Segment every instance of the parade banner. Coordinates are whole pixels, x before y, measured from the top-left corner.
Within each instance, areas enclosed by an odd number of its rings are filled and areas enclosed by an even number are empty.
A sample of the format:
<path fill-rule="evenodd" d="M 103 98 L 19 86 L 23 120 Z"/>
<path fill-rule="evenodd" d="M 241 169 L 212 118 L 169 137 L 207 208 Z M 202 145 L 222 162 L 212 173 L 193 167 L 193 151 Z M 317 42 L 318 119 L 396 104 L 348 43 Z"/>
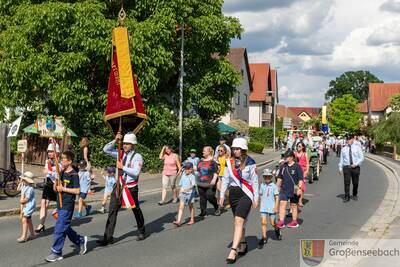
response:
<path fill-rule="evenodd" d="M 114 135 L 119 131 L 120 127 L 123 133 L 131 132 L 136 133 L 142 128 L 147 117 L 145 112 L 144 107 L 138 86 L 131 66 L 130 59 L 128 36 L 128 30 L 124 27 L 118 27 L 113 29 L 112 36 L 112 43 L 113 47 L 112 54 L 112 63 L 108 85 L 108 90 L 107 105 L 104 118 L 105 123 L 112 131 Z"/>
<path fill-rule="evenodd" d="M 41 137 L 46 137 L 48 138 L 53 137 L 58 138 L 62 138 L 65 134 L 66 129 L 64 125 L 64 119 L 63 117 L 53 116 L 45 116 L 39 115 L 35 123 L 35 127 Z"/>

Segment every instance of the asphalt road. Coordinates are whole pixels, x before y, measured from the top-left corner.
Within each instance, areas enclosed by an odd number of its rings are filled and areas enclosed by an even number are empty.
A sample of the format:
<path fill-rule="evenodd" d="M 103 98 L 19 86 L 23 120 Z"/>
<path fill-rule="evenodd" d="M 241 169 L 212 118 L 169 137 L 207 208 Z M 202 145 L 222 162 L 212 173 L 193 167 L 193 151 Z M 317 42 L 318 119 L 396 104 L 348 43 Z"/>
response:
<path fill-rule="evenodd" d="M 115 235 L 117 242 L 105 248 L 96 247 L 96 240 L 102 236 L 107 216 L 102 214 L 95 214 L 73 222 L 74 229 L 89 238 L 87 255 L 79 256 L 74 246 L 67 239 L 63 251 L 65 259 L 52 265 L 63 266 L 108 266 L 112 265 L 125 266 L 164 266 L 226 266 L 225 261 L 232 236 L 232 215 L 230 211 L 219 217 L 209 216 L 193 225 L 176 228 L 172 223 L 177 211 L 177 203 L 161 207 L 156 204 L 159 199 L 159 194 L 142 197 L 141 204 L 145 215 L 148 238 L 140 243 L 135 240 L 136 230 L 134 216 L 130 211 L 121 211 L 119 215 Z M 257 246 L 260 233 L 259 212 L 253 209 L 247 228 L 247 240 L 249 244 L 249 253 L 237 261 L 236 266 L 299 266 L 299 239 L 349 238 L 358 231 L 378 207 L 386 192 L 387 182 L 382 170 L 367 160 L 362 167 L 359 192 L 360 199 L 356 202 L 342 203 L 340 196 L 343 192 L 343 178 L 337 174 L 337 158 L 331 155 L 328 165 L 324 167 L 320 180 L 308 186 L 306 194 L 308 201 L 300 214 L 301 226 L 296 229 L 283 229 L 283 241 L 273 240 L 273 231 L 267 233 L 270 237 L 268 244 L 260 251 Z M 20 224 L 18 217 L 0 218 L 0 266 L 34 266 L 47 265 L 43 259 L 49 254 L 52 241 L 52 227 L 48 228 L 45 233 L 35 240 L 19 245 L 15 240 L 20 236 Z M 37 215 L 33 217 L 34 225 L 39 221 Z M 48 221 L 48 226 L 53 223 L 51 217 Z"/>

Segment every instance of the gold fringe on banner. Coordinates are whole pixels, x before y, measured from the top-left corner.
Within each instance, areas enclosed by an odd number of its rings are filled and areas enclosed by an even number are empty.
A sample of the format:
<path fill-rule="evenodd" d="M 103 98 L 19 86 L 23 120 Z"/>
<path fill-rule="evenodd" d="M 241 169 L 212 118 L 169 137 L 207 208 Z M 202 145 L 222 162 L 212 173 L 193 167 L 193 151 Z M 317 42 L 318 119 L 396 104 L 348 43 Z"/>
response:
<path fill-rule="evenodd" d="M 119 80 L 121 91 L 121 98 L 132 98 L 135 96 L 133 80 L 131 63 L 129 50 L 128 33 L 127 28 L 123 27 L 118 27 L 113 29 L 112 35 L 112 39 L 113 45 L 116 49 L 118 69 L 119 75 Z"/>

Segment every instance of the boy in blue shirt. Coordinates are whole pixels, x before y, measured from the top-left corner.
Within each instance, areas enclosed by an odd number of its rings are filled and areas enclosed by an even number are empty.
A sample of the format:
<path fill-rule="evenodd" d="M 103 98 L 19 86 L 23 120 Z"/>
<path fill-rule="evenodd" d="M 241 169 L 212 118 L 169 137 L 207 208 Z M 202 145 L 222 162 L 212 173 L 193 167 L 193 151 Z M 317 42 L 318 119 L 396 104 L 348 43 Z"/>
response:
<path fill-rule="evenodd" d="M 54 189 L 57 193 L 57 207 L 58 217 L 54 229 L 54 241 L 51 249 L 52 253 L 44 259 L 48 262 L 54 262 L 63 259 L 62 252 L 66 236 L 75 244 L 80 248 L 79 255 L 84 255 L 87 250 L 87 236 L 79 236 L 71 227 L 71 222 L 73 214 L 76 195 L 79 195 L 80 191 L 79 178 L 78 173 L 73 169 L 72 164 L 74 159 L 74 155 L 71 151 L 67 151 L 62 154 L 61 161 L 64 170 L 58 176 L 57 172 L 55 177 L 61 179 L 61 184 L 59 185 L 54 184 Z M 60 194 L 61 192 L 62 205 L 60 205 Z"/>
<path fill-rule="evenodd" d="M 262 236 L 259 242 L 259 247 L 261 250 L 267 242 L 267 221 L 268 217 L 273 228 L 274 226 L 276 236 L 278 240 L 281 240 L 281 236 L 280 229 L 276 225 L 276 215 L 278 211 L 279 199 L 279 191 L 277 186 L 272 182 L 272 178 L 273 174 L 270 169 L 264 169 L 263 174 L 264 182 L 260 186 L 259 192 L 260 198 L 261 227 L 262 232 Z"/>
<path fill-rule="evenodd" d="M 82 217 L 82 208 L 85 207 L 86 211 L 86 215 L 89 215 L 92 207 L 91 205 L 87 205 L 85 202 L 90 186 L 91 179 L 90 174 L 90 173 L 87 169 L 87 163 L 84 159 L 79 162 L 79 174 L 78 172 L 79 177 L 80 191 L 78 205 L 78 210 L 74 217 L 78 219 Z"/>
<path fill-rule="evenodd" d="M 195 192 L 196 179 L 193 173 L 193 163 L 186 161 L 184 164 L 184 171 L 181 177 L 180 184 L 180 201 L 177 219 L 172 223 L 179 227 L 181 224 L 184 209 L 185 205 L 189 207 L 190 215 L 190 220 L 188 226 L 194 224 L 194 209 L 193 207 Z"/>

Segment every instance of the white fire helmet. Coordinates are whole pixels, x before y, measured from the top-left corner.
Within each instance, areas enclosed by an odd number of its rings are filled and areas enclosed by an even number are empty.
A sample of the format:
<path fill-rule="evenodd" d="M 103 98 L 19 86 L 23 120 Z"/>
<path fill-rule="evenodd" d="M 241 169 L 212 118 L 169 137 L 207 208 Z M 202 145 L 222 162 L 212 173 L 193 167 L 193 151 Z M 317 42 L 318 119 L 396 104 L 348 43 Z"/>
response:
<path fill-rule="evenodd" d="M 53 151 L 54 153 L 54 148 L 53 143 L 50 143 L 48 146 L 47 151 Z M 56 153 L 60 153 L 60 149 L 58 144 L 56 142 Z"/>
<path fill-rule="evenodd" d="M 243 150 L 248 150 L 248 144 L 246 139 L 241 137 L 237 138 L 235 138 L 232 143 L 232 148 L 241 148 Z"/>
<path fill-rule="evenodd" d="M 137 138 L 135 134 L 130 132 L 126 134 L 125 135 L 123 139 L 123 143 L 127 143 L 135 145 L 137 144 Z"/>

